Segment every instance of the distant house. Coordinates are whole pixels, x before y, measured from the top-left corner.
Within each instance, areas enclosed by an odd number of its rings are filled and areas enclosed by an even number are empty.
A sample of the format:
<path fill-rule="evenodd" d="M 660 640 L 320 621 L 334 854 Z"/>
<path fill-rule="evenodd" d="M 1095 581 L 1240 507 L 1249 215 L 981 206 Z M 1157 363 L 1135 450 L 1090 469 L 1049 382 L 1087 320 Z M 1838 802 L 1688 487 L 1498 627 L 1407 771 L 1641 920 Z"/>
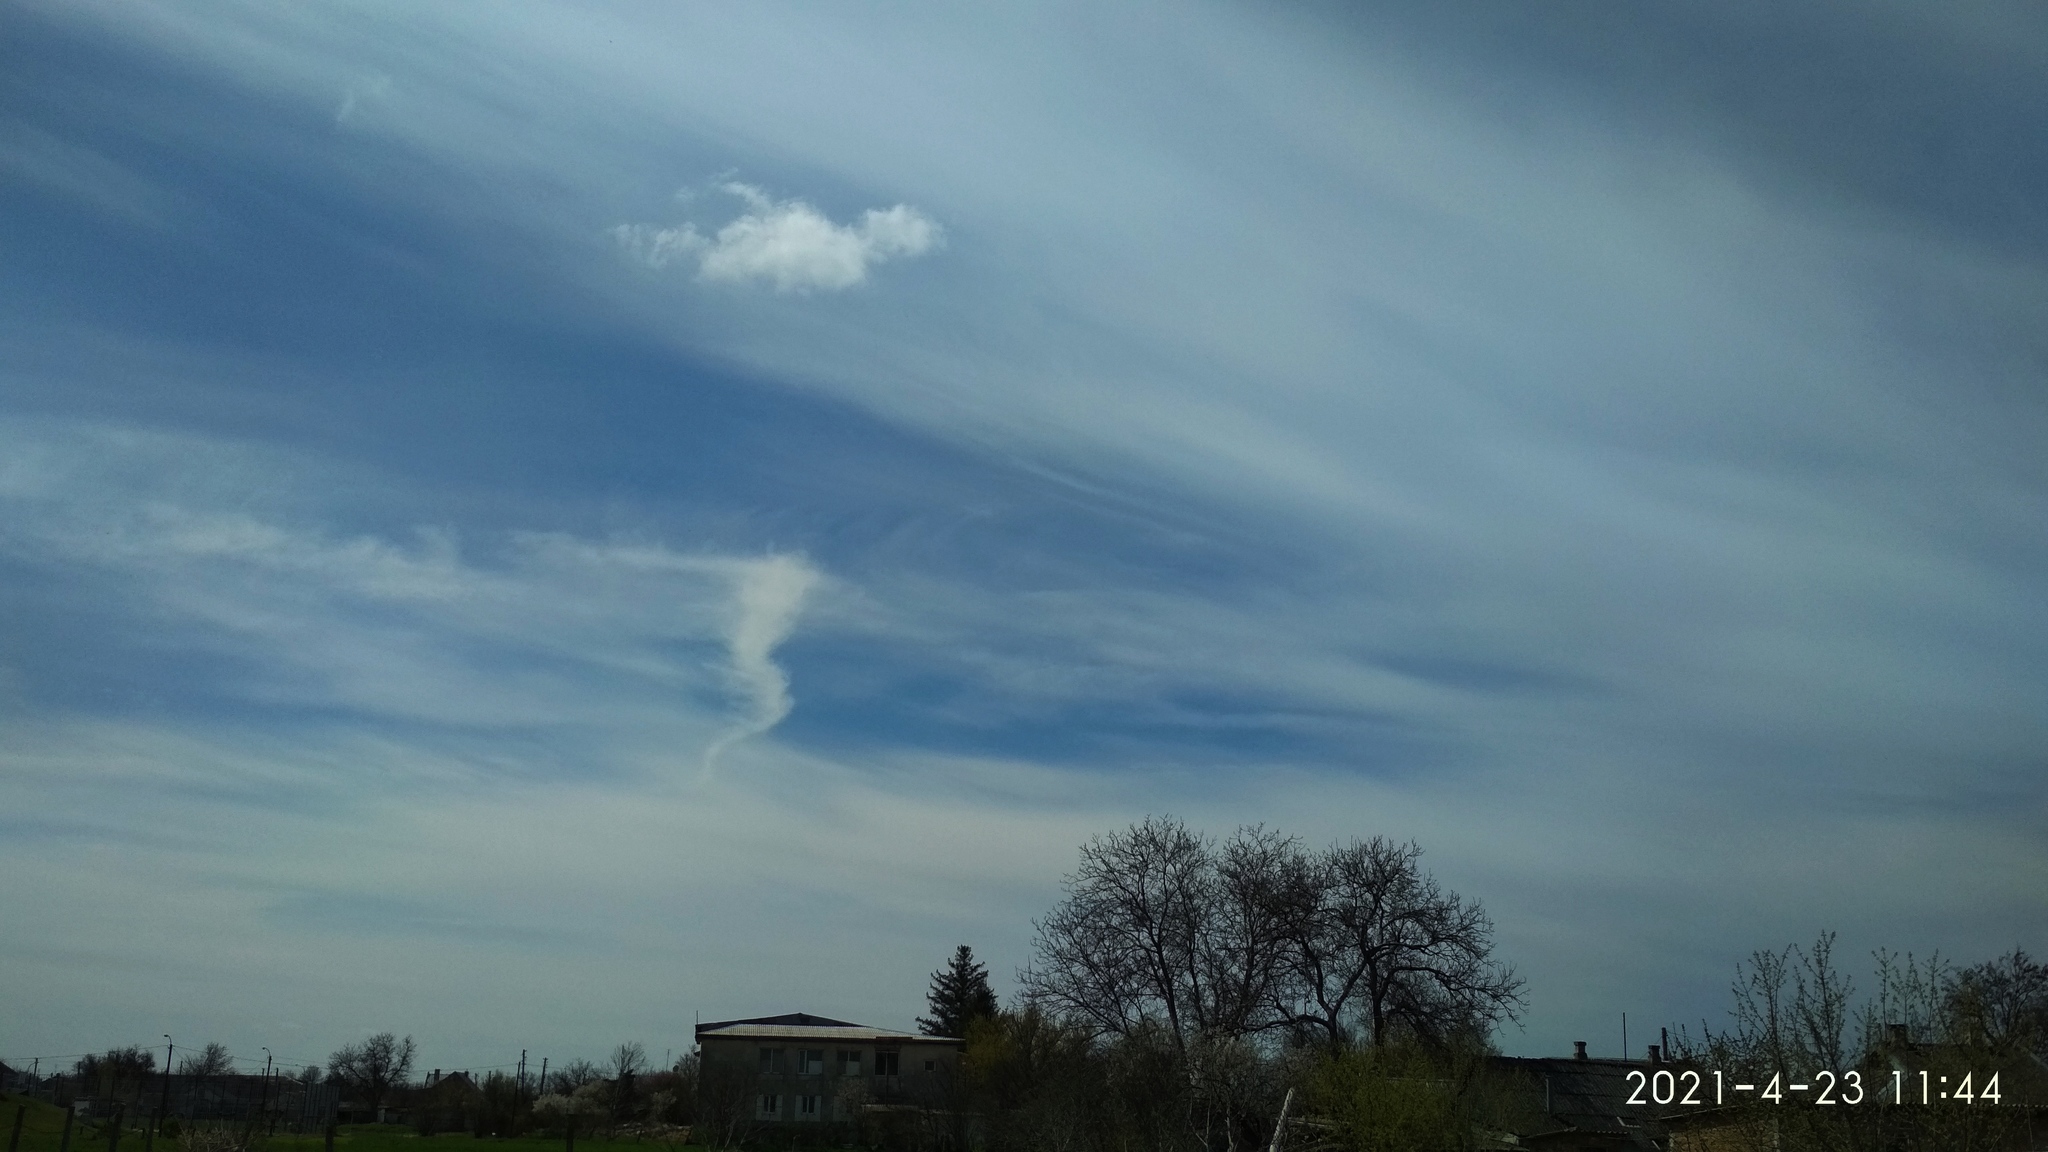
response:
<path fill-rule="evenodd" d="M 1962 1073 L 1973 1074 L 1972 1094 L 1984 1090 L 1993 1072 L 1998 1073 L 1998 1108 L 2026 1110 L 2048 1121 L 2048 1062 L 2033 1054 L 2016 1054 L 1994 1062 L 1968 1048 L 1956 1044 L 1914 1042 L 1904 1025 L 1889 1025 L 1884 1039 L 1873 1052 L 1866 1072 L 1876 1099 L 1886 1103 L 1924 1104 L 1923 1096 L 1941 1101 L 1949 1089 L 1961 1087 Z"/>
<path fill-rule="evenodd" d="M 700 1094 L 729 1093 L 736 1099 L 703 1102 L 713 1108 L 743 1104 L 757 1124 L 796 1124 L 852 1121 L 868 1111 L 939 1108 L 957 1075 L 965 1040 L 887 1030 L 803 1013 L 699 1024 L 695 1033 L 701 1061 Z"/>
<path fill-rule="evenodd" d="M 1493 1066 L 1522 1104 L 1512 1131 L 1491 1134 L 1496 1148 L 1554 1152 L 1736 1152 L 1756 1145 L 1762 1080 L 1747 1094 L 1717 1082 L 1714 1071 L 1691 1063 L 1663 1060 L 1653 1045 L 1648 1060 L 1588 1059 L 1581 1042 L 1572 1058 L 1495 1058 Z M 2048 1134 L 2048 1067 L 2033 1055 L 2017 1055 L 1995 1063 L 1954 1044 L 1911 1044 L 1897 1031 L 1856 1071 L 1862 1108 L 1894 1108 L 1901 1093 L 1910 1107 L 1944 1106 L 1939 1095 L 1944 1087 L 1955 1088 L 1967 1073 L 1980 1093 L 1994 1071 L 1999 1075 L 2000 1100 L 1947 1106 L 1968 1109 L 1984 1149 L 2041 1149 Z M 1788 1108 L 1810 1100 L 1818 1085 L 1787 1083 L 1782 1089 Z M 1695 1099 L 1687 1100 L 1687 1074 L 1697 1074 Z M 1930 1098 L 1925 1106 L 1917 1097 L 1923 1090 Z"/>
<path fill-rule="evenodd" d="M 424 1132 L 460 1131 L 470 1128 L 481 1111 L 483 1093 L 472 1076 L 464 1071 L 445 1073 L 435 1068 L 423 1085 L 405 1094 L 404 1107 L 409 1119 Z"/>

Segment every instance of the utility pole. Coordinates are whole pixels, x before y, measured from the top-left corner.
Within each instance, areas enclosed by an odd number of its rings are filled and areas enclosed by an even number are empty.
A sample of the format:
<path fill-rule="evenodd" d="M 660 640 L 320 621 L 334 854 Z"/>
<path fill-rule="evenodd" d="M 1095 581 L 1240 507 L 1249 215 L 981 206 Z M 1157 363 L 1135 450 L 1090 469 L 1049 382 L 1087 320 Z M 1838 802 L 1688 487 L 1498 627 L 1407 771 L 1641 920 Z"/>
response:
<path fill-rule="evenodd" d="M 169 1034 L 164 1034 L 167 1044 L 166 1062 L 164 1072 L 164 1082 L 156 1126 L 160 1128 L 168 1113 L 168 1098 L 171 1085 L 173 1045 Z"/>
<path fill-rule="evenodd" d="M 542 1095 L 546 1093 L 546 1079 L 548 1062 L 548 1058 L 544 1057 L 537 1086 L 537 1090 L 536 1095 Z"/>

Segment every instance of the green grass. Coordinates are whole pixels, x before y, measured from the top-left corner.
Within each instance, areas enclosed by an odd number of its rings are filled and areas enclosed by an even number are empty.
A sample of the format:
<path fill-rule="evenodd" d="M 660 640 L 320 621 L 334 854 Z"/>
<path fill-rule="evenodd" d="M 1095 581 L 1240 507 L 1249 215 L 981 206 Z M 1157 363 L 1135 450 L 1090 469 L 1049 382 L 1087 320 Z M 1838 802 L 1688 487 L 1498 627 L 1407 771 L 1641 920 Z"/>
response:
<path fill-rule="evenodd" d="M 46 1149 L 55 1152 L 59 1145 L 64 1115 L 63 1111 L 52 1105 L 29 1100 L 12 1094 L 0 1094 L 0 1139 L 10 1139 L 13 1131 L 18 1106 L 25 1103 L 27 1107 L 23 1129 L 20 1135 L 20 1152 L 42 1152 Z M 78 1132 L 74 1129 L 73 1148 L 83 1148 L 78 1139 Z"/>
<path fill-rule="evenodd" d="M 483 1152 L 566 1152 L 560 1137 L 476 1138 L 462 1133 L 422 1137 L 408 1127 L 392 1125 L 351 1125 L 338 1128 L 334 1152 Z M 53 1105 L 12 1094 L 0 1094 L 0 1141 L 11 1134 L 18 1105 L 27 1105 L 18 1152 L 59 1152 L 65 1111 Z M 682 1148 L 628 1139 L 612 1141 L 596 1135 L 578 1134 L 576 1152 L 682 1152 Z M 76 1121 L 72 1132 L 70 1152 L 106 1152 L 108 1133 L 103 1122 Z M 321 1134 L 293 1135 L 281 1133 L 266 1139 L 265 1152 L 324 1152 L 324 1138 Z M 119 1140 L 118 1152 L 144 1152 L 143 1134 L 130 1126 Z M 176 1141 L 159 1141 L 154 1152 L 178 1152 Z"/>

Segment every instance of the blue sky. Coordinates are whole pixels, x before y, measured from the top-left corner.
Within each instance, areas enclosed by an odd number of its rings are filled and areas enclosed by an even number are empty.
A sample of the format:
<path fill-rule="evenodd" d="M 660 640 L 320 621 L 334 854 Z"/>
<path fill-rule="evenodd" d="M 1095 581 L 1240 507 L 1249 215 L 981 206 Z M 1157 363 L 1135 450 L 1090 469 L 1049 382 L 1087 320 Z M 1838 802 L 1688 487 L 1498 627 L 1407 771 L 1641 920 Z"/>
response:
<path fill-rule="evenodd" d="M 0 960 L 0 1058 L 178 1038 L 312 1060 L 369 1031 L 412 1032 L 438 1068 L 686 1045 L 690 1020 L 798 1010 L 906 1027 L 951 945 L 971 942 L 1007 990 L 1084 839 L 1160 811 L 1216 832 L 1259 821 L 1318 843 L 1376 834 L 1419 840 L 1437 876 L 1486 905 L 1531 997 L 1509 1052 L 1616 1049 L 1620 1022 L 1717 1021 L 1737 958 L 1831 928 L 1850 957 L 1880 945 L 1972 960 L 2048 941 L 2048 618 L 2048 22 L 2029 4 L 1612 9 L 1198 5 L 294 6 L 15 3 L 0 28 Z"/>

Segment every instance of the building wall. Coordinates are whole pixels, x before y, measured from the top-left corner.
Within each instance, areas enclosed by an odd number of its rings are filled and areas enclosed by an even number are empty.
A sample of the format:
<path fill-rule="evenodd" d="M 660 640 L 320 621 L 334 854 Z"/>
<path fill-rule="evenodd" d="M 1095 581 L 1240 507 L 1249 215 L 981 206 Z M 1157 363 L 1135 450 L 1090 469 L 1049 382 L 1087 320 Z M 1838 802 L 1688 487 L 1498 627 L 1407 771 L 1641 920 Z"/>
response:
<path fill-rule="evenodd" d="M 962 1047 L 957 1041 L 912 1039 L 859 1043 L 836 1039 L 765 1038 L 708 1036 L 700 1038 L 700 1057 L 707 1070 L 714 1065 L 751 1078 L 755 1120 L 763 1122 L 826 1122 L 853 1120 L 863 1104 L 940 1107 L 958 1075 Z M 764 1107 L 763 1097 L 775 1097 L 772 1112 Z M 815 1061 L 806 1061 L 806 1053 L 815 1054 Z M 815 1105 L 806 1111 L 807 1098 Z"/>

